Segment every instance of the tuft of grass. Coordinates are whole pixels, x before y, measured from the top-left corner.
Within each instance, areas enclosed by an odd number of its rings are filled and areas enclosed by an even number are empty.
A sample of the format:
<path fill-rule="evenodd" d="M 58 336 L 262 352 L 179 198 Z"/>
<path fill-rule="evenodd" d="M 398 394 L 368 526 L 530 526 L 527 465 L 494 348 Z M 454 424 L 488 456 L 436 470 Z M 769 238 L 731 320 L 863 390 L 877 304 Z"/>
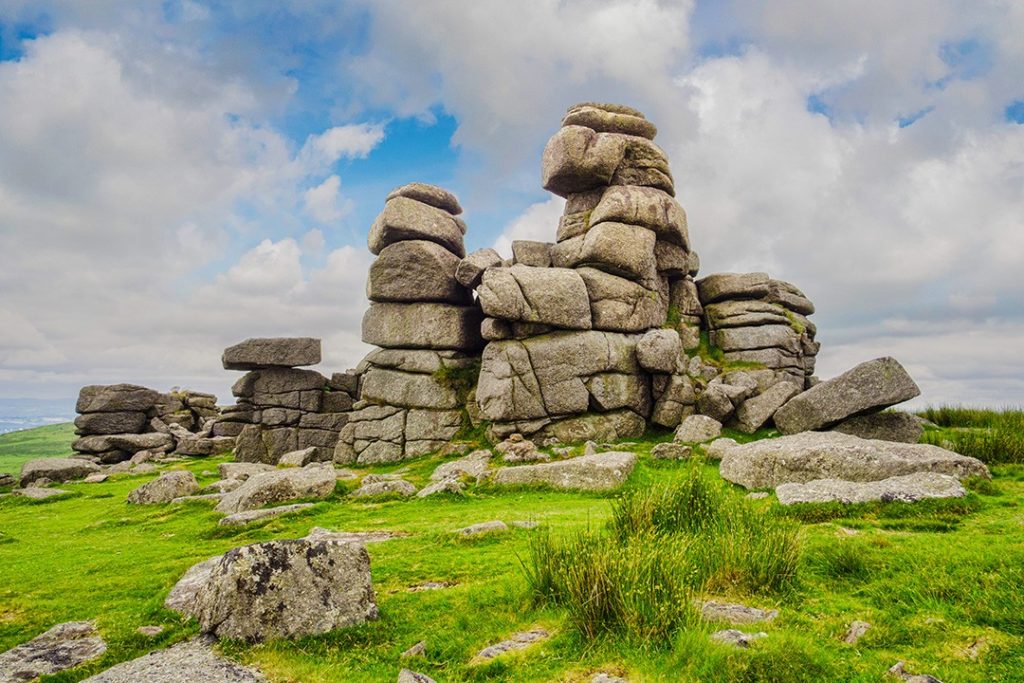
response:
<path fill-rule="evenodd" d="M 1014 428 L 995 427 L 997 428 L 941 430 L 928 430 L 922 436 L 922 443 L 937 445 L 967 456 L 976 458 L 988 464 L 1024 463 L 1024 432 Z"/>
<path fill-rule="evenodd" d="M 929 407 L 917 413 L 917 415 L 941 427 L 950 428 L 986 428 L 993 429 L 997 428 L 1015 430 L 1024 432 L 1024 410 L 1017 408 L 1006 408 L 1002 410 L 981 409 L 952 405 L 944 405 L 936 407 Z"/>
<path fill-rule="evenodd" d="M 795 586 L 800 560 L 800 537 L 794 524 L 755 507 L 745 500 L 730 494 L 724 484 L 696 463 L 679 482 L 631 489 L 613 503 L 611 517 L 604 529 L 582 531 L 556 542 L 548 534 L 537 536 L 522 567 L 531 594 L 536 604 L 563 606 L 572 624 L 589 639 L 601 633 L 617 633 L 662 645 L 678 632 L 695 623 L 690 598 L 705 591 L 743 591 L 751 593 L 782 593 Z"/>

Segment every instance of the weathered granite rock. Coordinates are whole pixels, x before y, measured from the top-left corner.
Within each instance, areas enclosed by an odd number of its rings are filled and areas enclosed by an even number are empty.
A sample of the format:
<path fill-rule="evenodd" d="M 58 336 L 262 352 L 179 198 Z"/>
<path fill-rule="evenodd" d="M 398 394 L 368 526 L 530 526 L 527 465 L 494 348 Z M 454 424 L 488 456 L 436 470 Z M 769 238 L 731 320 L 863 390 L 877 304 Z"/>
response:
<path fill-rule="evenodd" d="M 217 512 L 232 513 L 256 509 L 272 503 L 278 503 L 303 498 L 325 498 L 333 492 L 336 484 L 336 478 L 333 467 L 328 463 L 314 463 L 305 467 L 284 469 L 253 474 L 238 488 L 226 494 L 216 508 Z"/>
<path fill-rule="evenodd" d="M 0 654 L 0 683 L 19 683 L 37 680 L 40 676 L 55 674 L 100 657 L 108 648 L 98 633 L 94 621 L 80 621 L 59 624 L 29 641 L 16 646 Z"/>
<path fill-rule="evenodd" d="M 903 367 L 894 358 L 884 357 L 863 363 L 832 379 L 822 382 L 793 398 L 777 411 L 774 417 L 775 423 L 781 432 L 788 434 L 831 426 L 852 416 L 888 407 L 920 395 L 919 388 Z"/>
<path fill-rule="evenodd" d="M 551 256 L 550 251 L 552 243 L 528 240 L 514 240 L 511 245 L 513 256 L 513 263 L 532 267 L 547 268 L 551 266 Z"/>
<path fill-rule="evenodd" d="M 20 481 L 23 485 L 44 478 L 54 482 L 61 482 L 84 478 L 92 474 L 100 472 L 102 468 L 98 465 L 88 460 L 81 458 L 44 458 L 27 461 L 22 467 Z"/>
<path fill-rule="evenodd" d="M 721 434 L 722 424 L 718 421 L 705 415 L 691 415 L 682 420 L 675 432 L 674 441 L 686 443 L 699 443 L 715 439 Z"/>
<path fill-rule="evenodd" d="M 362 340 L 367 343 L 387 348 L 442 349 L 473 351 L 482 347 L 483 341 L 480 335 L 481 311 L 476 306 L 459 306 L 437 303 L 425 303 L 413 305 L 389 303 L 373 303 L 365 313 L 362 323 Z"/>
<path fill-rule="evenodd" d="M 417 491 L 416 487 L 409 482 L 401 479 L 377 479 L 370 477 L 365 477 L 359 489 L 352 492 L 350 496 L 354 498 L 363 498 L 383 496 L 398 496 L 407 497 L 415 495 Z"/>
<path fill-rule="evenodd" d="M 657 131 L 655 125 L 649 121 L 638 111 L 627 107 L 598 103 L 581 103 L 569 108 L 562 121 L 563 126 L 577 125 L 586 127 L 598 132 L 619 133 L 653 139 Z"/>
<path fill-rule="evenodd" d="M 619 135 L 596 132 L 588 127 L 569 125 L 560 129 L 548 142 L 544 150 L 542 160 L 542 186 L 549 191 L 564 197 L 570 194 L 584 191 L 605 185 L 609 185 L 625 153 L 625 142 Z"/>
<path fill-rule="evenodd" d="M 689 239 L 686 214 L 683 209 L 673 197 L 656 188 L 636 186 L 613 186 L 604 191 L 599 202 L 593 210 L 589 219 L 592 226 L 604 222 L 615 222 L 642 226 L 654 232 L 659 240 L 680 246 L 685 250 L 689 250 Z"/>
<path fill-rule="evenodd" d="M 74 450 L 85 453 L 100 454 L 117 451 L 130 454 L 143 450 L 169 449 L 175 441 L 170 434 L 151 432 L 139 434 L 117 434 L 90 436 L 85 436 L 77 439 L 71 444 Z"/>
<path fill-rule="evenodd" d="M 920 419 L 913 414 L 895 411 L 866 414 L 850 418 L 834 426 L 832 430 L 868 439 L 873 439 L 906 443 L 917 443 L 923 433 L 924 429 Z"/>
<path fill-rule="evenodd" d="M 433 375 L 405 372 L 382 368 L 370 368 L 363 376 L 361 395 L 362 399 L 370 402 L 394 406 L 413 408 L 454 409 L 460 407 L 460 401 L 456 391 L 452 386 L 443 382 Z"/>
<path fill-rule="evenodd" d="M 221 436 L 207 438 L 191 436 L 178 439 L 174 451 L 177 455 L 198 456 L 208 456 L 227 452 L 232 450 L 236 443 L 235 437 Z"/>
<path fill-rule="evenodd" d="M 426 302 L 439 302 L 460 305 L 469 305 L 472 301 L 471 293 L 456 280 L 456 271 L 461 259 L 447 249 L 433 242 L 421 240 L 409 240 L 394 243 L 384 248 L 370 267 L 367 282 L 367 296 L 370 301 L 411 303 Z"/>
<path fill-rule="evenodd" d="M 35 486 L 29 486 L 27 487 L 15 489 L 10 492 L 10 495 L 17 497 L 22 497 L 34 500 L 43 500 L 71 493 L 65 489 L 51 488 L 46 488 Z"/>
<path fill-rule="evenodd" d="M 316 462 L 320 451 L 316 446 L 289 452 L 281 456 L 277 464 L 282 467 L 303 467 L 313 462 Z"/>
<path fill-rule="evenodd" d="M 456 269 L 455 278 L 463 286 L 474 290 L 480 283 L 484 272 L 490 268 L 500 266 L 503 260 L 500 255 L 493 249 L 487 248 L 472 252 L 462 259 Z"/>
<path fill-rule="evenodd" d="M 431 483 L 416 493 L 416 497 L 423 498 L 438 494 L 445 493 L 456 495 L 464 493 L 465 486 L 459 479 L 454 476 Z"/>
<path fill-rule="evenodd" d="M 587 290 L 581 277 L 575 270 L 564 268 L 543 268 L 517 264 L 507 268 L 491 268 L 484 272 L 478 292 L 481 307 L 485 315 L 495 318 L 513 321 L 545 324 L 564 329 L 587 330 L 591 328 L 591 314 Z"/>
<path fill-rule="evenodd" d="M 596 491 L 613 489 L 624 484 L 635 465 L 636 457 L 633 453 L 611 451 L 543 464 L 507 467 L 498 470 L 493 477 L 494 483 L 500 485 L 546 485 L 558 489 Z"/>
<path fill-rule="evenodd" d="M 780 381 L 758 395 L 747 399 L 742 404 L 736 411 L 734 427 L 740 431 L 751 434 L 768 422 L 779 408 L 791 398 L 800 392 L 800 388 L 791 382 Z"/>
<path fill-rule="evenodd" d="M 929 498 L 958 498 L 966 495 L 966 489 L 955 476 L 933 472 L 918 472 L 913 474 L 891 477 L 877 481 L 855 482 L 836 479 L 823 479 L 802 483 L 790 483 L 779 485 L 776 489 L 776 496 L 781 504 L 837 502 L 847 504 L 877 501 L 886 502 L 913 502 Z"/>
<path fill-rule="evenodd" d="M 563 443 L 581 443 L 589 440 L 605 442 L 614 442 L 642 435 L 646 427 L 644 418 L 631 410 L 626 409 L 603 413 L 593 413 L 560 419 L 542 427 L 537 434 L 542 438 L 554 438 Z"/>
<path fill-rule="evenodd" d="M 78 415 L 75 420 L 76 433 L 83 435 L 97 435 L 131 433 L 140 433 L 145 431 L 148 421 L 146 412 L 128 411 L 126 412 L 109 412 L 87 413 Z"/>
<path fill-rule="evenodd" d="M 553 266 L 573 268 L 588 266 L 650 286 L 657 282 L 657 266 L 654 250 L 656 234 L 644 227 L 614 222 L 605 222 L 592 227 L 583 235 L 560 243 L 551 248 Z"/>
<path fill-rule="evenodd" d="M 502 455 L 503 462 L 514 463 L 540 461 L 545 461 L 550 460 L 550 456 L 539 451 L 533 442 L 524 438 L 522 434 L 512 434 L 503 441 L 499 443 L 495 446 L 495 450 Z"/>
<path fill-rule="evenodd" d="M 397 683 L 437 683 L 434 679 L 424 674 L 403 668 L 400 671 L 398 676 Z"/>
<path fill-rule="evenodd" d="M 386 196 L 386 201 L 399 197 L 406 197 L 429 205 L 445 211 L 453 215 L 462 214 L 462 208 L 454 194 L 438 186 L 419 182 L 412 182 L 394 189 Z"/>
<path fill-rule="evenodd" d="M 252 475 L 264 472 L 276 471 L 275 467 L 271 465 L 262 463 L 242 462 L 225 462 L 218 465 L 218 473 L 221 478 L 225 480 L 236 480 L 243 481 L 247 479 Z"/>
<path fill-rule="evenodd" d="M 462 536 L 475 536 L 497 532 L 501 532 L 508 531 L 509 527 L 501 520 L 493 520 L 486 522 L 482 522 L 458 529 L 454 532 Z"/>
<path fill-rule="evenodd" d="M 666 442 L 655 445 L 651 450 L 651 456 L 656 459 L 669 459 L 674 460 L 685 459 L 691 456 L 692 452 L 691 447 L 675 442 Z"/>
<path fill-rule="evenodd" d="M 657 397 L 652 412 L 651 421 L 662 426 L 673 428 L 677 427 L 685 417 L 693 414 L 696 401 L 696 395 L 692 379 L 685 375 L 671 375 L 664 382 L 664 386 L 659 386 L 659 382 L 655 380 L 654 384 L 661 392 Z"/>
<path fill-rule="evenodd" d="M 643 368 L 651 372 L 671 374 L 679 370 L 682 345 L 678 332 L 670 329 L 653 329 L 642 335 L 637 342 L 636 352 L 638 361 Z"/>
<path fill-rule="evenodd" d="M 887 670 L 887 676 L 901 679 L 907 683 L 943 683 L 939 679 L 929 674 L 912 674 L 906 670 L 905 662 L 899 661 Z"/>
<path fill-rule="evenodd" d="M 716 346 L 726 352 L 772 348 L 782 349 L 794 354 L 800 353 L 800 334 L 788 325 L 761 325 L 752 327 L 733 327 L 715 330 L 711 334 L 711 342 Z"/>
<path fill-rule="evenodd" d="M 608 134 L 621 138 L 624 144 L 623 157 L 611 180 L 611 185 L 644 186 L 657 188 L 674 197 L 674 184 L 667 157 L 663 150 L 651 140 L 641 137 L 616 134 Z"/>
<path fill-rule="evenodd" d="M 411 240 L 422 240 L 434 242 L 447 249 L 460 258 L 464 257 L 463 232 L 459 224 L 450 213 L 419 201 L 402 196 L 398 196 L 387 201 L 383 210 L 372 225 L 368 238 L 368 245 L 371 253 L 377 255 L 386 247 L 397 242 Z"/>
<path fill-rule="evenodd" d="M 321 339 L 295 337 L 297 338 L 251 338 L 225 349 L 222 356 L 222 364 L 226 370 L 252 370 L 274 366 L 291 368 L 318 364 L 321 360 Z"/>
<path fill-rule="evenodd" d="M 299 513 L 313 507 L 314 503 L 301 503 L 275 507 L 244 511 L 232 514 L 225 517 L 218 521 L 218 525 L 224 527 L 242 526 L 261 520 Z"/>
<path fill-rule="evenodd" d="M 483 479 L 489 471 L 492 454 L 489 450 L 479 449 L 460 459 L 443 463 L 437 467 L 431 475 L 431 481 L 438 482 L 452 478 L 467 477 L 479 480 Z"/>
<path fill-rule="evenodd" d="M 988 469 L 981 461 L 932 445 L 899 443 L 864 439 L 835 432 L 807 432 L 799 434 L 738 445 L 727 444 L 722 450 L 720 473 L 726 480 L 751 488 L 773 487 L 786 483 L 803 483 L 821 479 L 840 479 L 848 481 L 873 481 L 921 472 L 933 472 L 951 475 L 961 479 L 973 476 L 990 477 Z"/>
<path fill-rule="evenodd" d="M 155 479 L 133 490 L 128 497 L 128 503 L 146 505 L 167 503 L 179 497 L 192 495 L 199 490 L 199 485 L 193 473 L 186 470 L 177 470 L 163 473 Z"/>
<path fill-rule="evenodd" d="M 584 282 L 590 302 L 593 329 L 620 332 L 641 332 L 665 324 L 668 313 L 668 301 L 663 281 L 659 279 L 654 289 L 625 278 L 590 267 L 581 267 L 576 270 Z"/>
<path fill-rule="evenodd" d="M 278 638 L 293 638 L 317 634 L 362 623 L 377 618 L 378 613 L 371 581 L 369 557 L 363 545 L 325 540 L 302 539 L 264 542 L 236 548 L 223 555 L 213 567 L 208 580 L 197 593 L 194 613 L 203 631 L 220 637 L 255 642 Z"/>
<path fill-rule="evenodd" d="M 709 384 L 697 398 L 696 409 L 699 413 L 721 423 L 726 423 L 735 411 L 734 402 L 732 396 L 736 395 L 738 399 L 743 392 L 734 390 L 727 385 L 720 383 Z"/>
<path fill-rule="evenodd" d="M 85 680 L 84 683 L 191 683 L 195 682 L 210 683 L 263 683 L 267 680 L 260 672 L 240 665 L 215 653 L 212 648 L 212 641 L 204 638 L 197 638 L 149 653 L 139 658 L 122 663 Z"/>
<path fill-rule="evenodd" d="M 80 392 L 76 407 L 76 413 L 115 412 L 145 412 L 155 407 L 161 399 L 161 395 L 154 390 L 141 386 L 129 384 L 118 384 L 114 385 L 91 385 L 83 387 Z"/>
<path fill-rule="evenodd" d="M 699 602 L 702 618 L 708 621 L 716 621 L 725 622 L 736 625 L 765 622 L 774 620 L 780 612 L 776 609 L 765 610 L 739 604 L 725 603 L 712 600 Z"/>
<path fill-rule="evenodd" d="M 850 625 L 843 637 L 843 642 L 853 645 L 857 643 L 867 632 L 871 628 L 871 624 L 867 622 L 859 620 L 854 620 Z"/>

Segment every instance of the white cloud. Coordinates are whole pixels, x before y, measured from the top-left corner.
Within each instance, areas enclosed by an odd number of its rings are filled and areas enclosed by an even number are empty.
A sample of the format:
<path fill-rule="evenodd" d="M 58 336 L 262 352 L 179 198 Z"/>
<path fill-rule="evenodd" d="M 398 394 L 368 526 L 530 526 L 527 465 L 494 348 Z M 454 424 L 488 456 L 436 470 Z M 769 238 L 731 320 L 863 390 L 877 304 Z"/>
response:
<path fill-rule="evenodd" d="M 365 158 L 385 137 L 383 124 L 352 124 L 332 128 L 320 134 L 309 137 L 298 156 L 302 161 L 313 168 L 328 167 L 342 158 Z"/>
<path fill-rule="evenodd" d="M 325 223 L 336 221 L 351 210 L 352 206 L 350 201 L 343 200 L 340 196 L 340 179 L 338 175 L 333 175 L 324 180 L 321 184 L 306 191 L 303 196 L 304 205 L 306 213 L 316 220 Z"/>
<path fill-rule="evenodd" d="M 565 201 L 560 197 L 555 196 L 544 202 L 532 205 L 506 227 L 494 243 L 494 249 L 507 259 L 512 257 L 512 242 L 518 240 L 528 240 L 546 242 L 554 242 L 560 218 L 564 208 Z"/>

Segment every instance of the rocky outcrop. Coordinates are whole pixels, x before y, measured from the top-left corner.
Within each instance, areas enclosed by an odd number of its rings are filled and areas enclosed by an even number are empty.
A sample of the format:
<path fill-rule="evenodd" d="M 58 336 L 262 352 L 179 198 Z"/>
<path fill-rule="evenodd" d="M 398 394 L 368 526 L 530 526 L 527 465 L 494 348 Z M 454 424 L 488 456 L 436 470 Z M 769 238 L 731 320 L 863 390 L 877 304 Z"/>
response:
<path fill-rule="evenodd" d="M 86 679 L 83 683 L 182 683 L 196 681 L 207 683 L 265 683 L 266 678 L 256 670 L 242 666 L 214 652 L 211 638 L 197 638 L 163 649 L 154 651 L 136 659 L 119 664 L 101 673 Z"/>
<path fill-rule="evenodd" d="M 174 589 L 176 609 L 197 619 L 203 632 L 222 638 L 256 642 L 278 638 L 294 638 L 322 633 L 362 623 L 378 615 L 370 574 L 370 560 L 363 545 L 320 538 L 273 541 L 240 547 L 193 568 L 182 578 L 190 584 L 183 590 Z"/>
<path fill-rule="evenodd" d="M 635 465 L 636 457 L 633 453 L 609 451 L 602 453 L 581 456 L 565 460 L 541 464 L 507 467 L 497 470 L 492 479 L 495 484 L 504 486 L 517 485 L 541 485 L 563 490 L 600 491 L 614 489 L 624 484 Z"/>
<path fill-rule="evenodd" d="M 917 443 L 922 435 L 924 430 L 922 420 L 914 415 L 903 412 L 894 411 L 859 415 L 845 420 L 834 426 L 832 430 L 868 439 L 873 439 L 906 443 Z"/>
<path fill-rule="evenodd" d="M 853 416 L 881 410 L 918 396 L 921 391 L 903 367 L 894 358 L 884 357 L 863 363 L 832 379 L 822 382 L 791 399 L 775 413 L 774 420 L 780 431 L 789 434 L 829 427 Z"/>
<path fill-rule="evenodd" d="M 741 445 L 730 445 L 721 440 L 714 442 L 713 449 L 721 446 L 720 474 L 727 480 L 748 488 L 766 488 L 788 483 L 804 483 L 822 479 L 835 479 L 858 482 L 871 482 L 898 476 L 926 472 L 945 474 L 961 479 L 973 476 L 989 477 L 988 469 L 981 461 L 932 445 L 899 443 L 864 439 L 836 432 L 806 432 L 795 435 L 757 441 Z"/>
<path fill-rule="evenodd" d="M 41 479 L 45 479 L 51 482 L 62 482 L 82 479 L 90 475 L 102 471 L 100 466 L 88 460 L 80 458 L 43 458 L 26 462 L 22 467 L 20 478 L 20 486 L 27 487 Z"/>
<path fill-rule="evenodd" d="M 933 472 L 918 472 L 913 474 L 891 477 L 877 481 L 861 482 L 832 479 L 823 479 L 802 483 L 787 483 L 776 487 L 776 496 L 781 504 L 838 502 L 846 504 L 878 501 L 883 502 L 911 502 L 931 498 L 958 498 L 966 495 L 966 490 L 957 477 Z"/>
<path fill-rule="evenodd" d="M 358 378 L 352 373 L 336 373 L 329 378 L 315 371 L 296 367 L 320 362 L 320 340 L 307 338 L 248 339 L 226 350 L 223 359 L 225 368 L 249 370 L 231 387 L 237 403 L 223 412 L 213 432 L 237 434 L 235 457 L 241 461 L 276 464 L 284 454 L 312 448 L 316 450 L 309 459 L 326 462 L 332 458 L 339 434 L 347 422 L 358 392 Z"/>

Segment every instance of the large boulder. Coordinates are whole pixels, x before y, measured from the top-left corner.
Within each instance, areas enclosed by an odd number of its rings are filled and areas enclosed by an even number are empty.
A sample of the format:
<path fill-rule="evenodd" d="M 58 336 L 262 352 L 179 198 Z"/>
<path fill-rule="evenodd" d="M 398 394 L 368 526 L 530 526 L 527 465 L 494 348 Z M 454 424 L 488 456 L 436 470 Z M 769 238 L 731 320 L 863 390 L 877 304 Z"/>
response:
<path fill-rule="evenodd" d="M 384 248 L 370 267 L 367 282 L 367 296 L 369 300 L 381 302 L 439 302 L 466 305 L 473 301 L 470 292 L 457 281 L 455 275 L 461 259 L 447 249 L 433 242 L 421 240 L 399 241 Z"/>
<path fill-rule="evenodd" d="M 533 267 L 517 264 L 509 268 L 491 268 L 485 271 L 478 292 L 481 307 L 485 315 L 495 318 L 513 321 L 545 324 L 564 329 L 587 330 L 591 328 L 591 313 L 587 290 L 583 280 L 575 270 L 564 268 Z"/>
<path fill-rule="evenodd" d="M 651 372 L 671 374 L 679 369 L 682 350 L 682 344 L 678 332 L 670 329 L 654 329 L 647 332 L 638 339 L 636 350 L 638 362 L 645 369 Z"/>
<path fill-rule="evenodd" d="M 267 367 L 282 367 L 291 368 L 318 364 L 321 360 L 321 340 L 314 338 L 297 337 L 293 338 L 251 338 L 225 349 L 222 356 L 223 368 L 230 370 L 252 370 Z"/>
<path fill-rule="evenodd" d="M 818 384 L 793 398 L 775 413 L 774 419 L 777 426 L 785 435 L 832 426 L 852 416 L 881 409 L 906 401 L 919 395 L 919 388 L 903 367 L 892 357 L 882 357 L 859 365 L 836 377 Z"/>
<path fill-rule="evenodd" d="M 735 413 L 735 428 L 745 433 L 752 434 L 769 421 L 780 407 L 801 391 L 801 388 L 789 381 L 779 381 L 758 395 L 745 400 Z"/>
<path fill-rule="evenodd" d="M 660 278 L 653 289 L 632 280 L 589 267 L 579 267 L 577 271 L 585 284 L 590 302 L 593 329 L 620 332 L 640 332 L 662 326 L 666 321 L 669 308 L 667 289 Z"/>
<path fill-rule="evenodd" d="M 77 434 L 88 435 L 103 435 L 129 433 L 140 433 L 145 430 L 148 420 L 146 412 L 126 411 L 124 412 L 112 412 L 86 413 L 77 416 L 74 422 Z"/>
<path fill-rule="evenodd" d="M 271 504 L 305 498 L 325 498 L 333 492 L 336 484 L 336 475 L 331 463 L 314 463 L 304 467 L 270 471 L 253 474 L 238 488 L 224 495 L 215 509 L 220 512 L 232 513 L 255 509 Z"/>
<path fill-rule="evenodd" d="M 394 189 L 387 195 L 386 200 L 390 200 L 396 197 L 406 197 L 443 210 L 453 215 L 462 214 L 462 208 L 454 194 L 438 186 L 419 182 L 412 182 Z"/>
<path fill-rule="evenodd" d="M 548 463 L 502 468 L 493 475 L 493 483 L 500 485 L 546 485 L 557 489 L 591 491 L 601 491 L 617 488 L 625 482 L 635 466 L 636 458 L 634 453 L 610 451 Z"/>
<path fill-rule="evenodd" d="M 361 395 L 362 399 L 370 402 L 403 407 L 439 409 L 454 409 L 461 405 L 459 397 L 454 387 L 431 374 L 407 372 L 385 368 L 374 367 L 367 370 L 363 376 Z"/>
<path fill-rule="evenodd" d="M 100 454 L 115 451 L 134 453 L 144 450 L 151 450 L 168 449 L 174 444 L 174 438 L 169 434 L 158 432 L 150 432 L 139 434 L 118 434 L 87 436 L 82 437 L 72 442 L 72 448 L 79 452 Z"/>
<path fill-rule="evenodd" d="M 37 680 L 39 677 L 58 673 L 99 657 L 106 652 L 107 646 L 98 633 L 94 621 L 79 621 L 59 624 L 29 641 L 16 646 L 0 654 L 0 683 L 19 683 Z"/>
<path fill-rule="evenodd" d="M 119 384 L 115 385 L 91 385 L 81 388 L 75 411 L 81 413 L 108 412 L 146 412 L 158 404 L 161 400 L 161 394 L 153 389 L 131 384 Z"/>
<path fill-rule="evenodd" d="M 635 186 L 614 186 L 607 189 L 592 212 L 589 219 L 592 226 L 604 222 L 616 222 L 643 226 L 654 232 L 660 240 L 688 249 L 689 243 L 687 220 L 684 210 L 673 197 L 656 188 Z"/>
<path fill-rule="evenodd" d="M 128 497 L 128 502 L 132 504 L 155 504 L 168 503 L 177 498 L 194 494 L 200 489 L 193 472 L 182 470 L 177 470 L 163 473 L 155 479 L 133 490 Z"/>
<path fill-rule="evenodd" d="M 657 281 L 657 264 L 654 251 L 656 236 L 654 232 L 641 226 L 612 222 L 605 222 L 592 227 L 583 235 L 552 246 L 552 261 L 554 266 L 571 268 L 589 266 L 653 287 Z"/>
<path fill-rule="evenodd" d="M 922 435 L 924 428 L 920 419 L 914 415 L 903 412 L 894 411 L 868 414 L 852 417 L 834 426 L 832 430 L 868 439 L 872 439 L 908 443 L 917 443 Z"/>
<path fill-rule="evenodd" d="M 86 679 L 83 683 L 180 683 L 201 681 L 205 683 L 264 683 L 267 679 L 258 671 L 238 664 L 214 652 L 210 638 L 197 638 L 176 644 L 168 648 L 153 651 L 141 657 L 117 665 L 101 673 Z"/>
<path fill-rule="evenodd" d="M 465 287 L 475 289 L 480 283 L 484 272 L 489 268 L 500 266 L 504 260 L 494 249 L 486 248 L 472 252 L 462 259 L 457 267 L 455 275 L 457 281 Z"/>
<path fill-rule="evenodd" d="M 934 472 L 951 475 L 961 479 L 973 476 L 989 477 L 988 468 L 980 461 L 933 445 L 900 443 L 864 439 L 835 432 L 806 432 L 795 435 L 763 440 L 741 445 L 723 445 L 720 473 L 723 478 L 747 488 L 764 488 L 792 482 L 802 483 L 820 479 L 840 479 L 850 481 L 873 481 L 921 472 Z"/>
<path fill-rule="evenodd" d="M 222 638 L 256 642 L 279 638 L 293 638 L 324 633 L 377 618 L 378 612 L 371 580 L 369 556 L 362 544 L 319 539 L 301 539 L 264 542 L 233 549 L 221 557 L 212 568 L 208 578 L 197 592 L 194 604 L 185 613 L 196 616 L 202 630 Z"/>
<path fill-rule="evenodd" d="M 624 140 L 615 134 L 599 133 L 588 127 L 568 124 L 550 138 L 544 150 L 542 160 L 542 186 L 547 190 L 564 197 L 569 195 L 609 184 L 622 160 L 625 150 Z"/>
<path fill-rule="evenodd" d="M 383 210 L 372 225 L 368 238 L 368 245 L 371 252 L 376 255 L 381 253 L 384 248 L 397 242 L 411 240 L 422 240 L 434 242 L 447 249 L 460 258 L 466 256 L 463 244 L 463 231 L 454 217 L 446 211 L 405 196 L 397 196 L 387 201 Z"/>
<path fill-rule="evenodd" d="M 645 118 L 642 113 L 631 108 L 614 105 L 595 103 L 581 103 L 569 108 L 562 121 L 563 126 L 577 125 L 586 127 L 598 132 L 618 133 L 651 139 L 655 137 L 657 131 L 656 126 Z"/>
<path fill-rule="evenodd" d="M 933 472 L 919 472 L 913 474 L 890 477 L 879 481 L 855 482 L 836 479 L 824 479 L 801 483 L 790 483 L 779 485 L 776 489 L 776 496 L 781 504 L 837 502 L 847 504 L 878 501 L 885 502 L 913 502 L 929 498 L 958 498 L 966 495 L 966 489 L 955 476 Z"/>
<path fill-rule="evenodd" d="M 55 482 L 61 482 L 84 478 L 90 475 L 101 471 L 101 467 L 91 461 L 80 458 L 44 458 L 28 461 L 22 466 L 20 481 L 23 486 L 42 478 Z"/>
<path fill-rule="evenodd" d="M 393 303 L 373 303 L 365 313 L 362 322 L 362 340 L 366 343 L 387 348 L 400 348 L 474 351 L 482 347 L 483 341 L 480 335 L 481 311 L 477 306 L 457 306 L 439 303 L 424 303 L 412 305 Z"/>

